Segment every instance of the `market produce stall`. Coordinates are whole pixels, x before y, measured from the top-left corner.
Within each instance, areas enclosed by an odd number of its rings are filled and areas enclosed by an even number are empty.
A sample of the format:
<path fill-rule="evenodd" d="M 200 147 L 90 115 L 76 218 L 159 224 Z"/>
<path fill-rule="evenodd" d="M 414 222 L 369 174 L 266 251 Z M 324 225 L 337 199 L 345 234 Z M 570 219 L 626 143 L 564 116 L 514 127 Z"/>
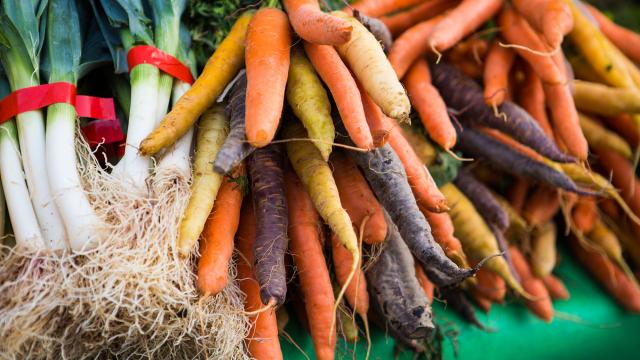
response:
<path fill-rule="evenodd" d="M 0 3 L 0 223 L 0 358 L 209 358 L 213 359 L 476 358 L 605 357 L 614 349 L 618 358 L 634 358 L 633 335 L 640 321 L 640 177 L 640 34 L 617 23 L 620 6 L 571 0 L 362 0 L 357 2 L 304 0 L 223 1 L 185 0 L 5 0 Z"/>

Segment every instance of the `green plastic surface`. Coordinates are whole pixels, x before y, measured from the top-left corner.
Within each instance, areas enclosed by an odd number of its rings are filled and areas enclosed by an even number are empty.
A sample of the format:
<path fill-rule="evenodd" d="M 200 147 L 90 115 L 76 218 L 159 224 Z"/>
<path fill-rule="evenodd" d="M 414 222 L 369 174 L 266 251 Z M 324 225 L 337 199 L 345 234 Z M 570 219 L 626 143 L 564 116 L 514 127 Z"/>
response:
<path fill-rule="evenodd" d="M 443 304 L 434 304 L 436 322 L 443 326 L 443 330 L 458 330 L 453 343 L 451 338 L 445 337 L 443 344 L 443 359 L 454 359 L 454 342 L 458 345 L 458 359 L 506 359 L 531 360 L 552 359 L 639 359 L 638 336 L 640 329 L 640 316 L 630 314 L 621 309 L 589 276 L 568 254 L 564 253 L 556 274 L 563 279 L 571 294 L 571 300 L 554 302 L 556 316 L 550 325 L 532 316 L 523 304 L 493 305 L 491 312 L 487 315 L 478 310 L 477 314 L 482 322 L 494 331 L 486 332 L 475 328 L 462 321 L 453 311 L 444 309 Z M 375 328 L 372 332 L 372 350 L 370 359 L 413 359 L 415 354 L 409 351 L 398 351 L 392 338 L 386 337 L 382 330 Z M 296 316 L 291 312 L 292 321 L 285 330 L 311 359 L 315 359 L 312 342 L 306 331 L 292 319 Z M 366 341 L 358 341 L 354 354 L 353 345 L 339 340 L 337 359 L 365 359 Z M 280 339 L 285 360 L 307 359 L 300 351 L 285 339 Z"/>

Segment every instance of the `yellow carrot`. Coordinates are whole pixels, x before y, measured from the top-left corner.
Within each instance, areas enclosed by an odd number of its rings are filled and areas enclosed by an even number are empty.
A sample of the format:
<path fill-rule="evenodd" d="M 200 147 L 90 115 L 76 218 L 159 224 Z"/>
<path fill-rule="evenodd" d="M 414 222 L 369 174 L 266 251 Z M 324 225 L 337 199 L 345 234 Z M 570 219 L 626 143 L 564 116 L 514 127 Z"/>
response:
<path fill-rule="evenodd" d="M 229 131 L 229 124 L 224 112 L 224 106 L 217 104 L 204 113 L 199 124 L 196 142 L 196 148 L 193 167 L 194 178 L 191 187 L 191 197 L 180 224 L 177 244 L 180 254 L 184 256 L 188 256 L 196 243 L 203 229 L 207 219 L 213 207 L 217 193 L 222 183 L 223 175 L 214 171 L 211 162 L 215 158 Z"/>
<path fill-rule="evenodd" d="M 335 130 L 331 116 L 331 107 L 328 96 L 321 82 L 312 65 L 305 55 L 301 48 L 294 48 L 292 52 L 286 91 L 286 99 L 297 118 L 301 121 L 308 132 L 311 139 L 319 140 L 313 143 L 320 152 L 324 160 L 328 160 L 331 152 L 335 134 Z"/>
<path fill-rule="evenodd" d="M 539 278 L 543 278 L 549 275 L 555 266 L 556 264 L 556 227 L 554 223 L 550 221 L 535 229 L 532 233 L 531 245 L 530 264 L 534 275 Z"/>
<path fill-rule="evenodd" d="M 618 153 L 628 159 L 632 159 L 632 149 L 626 141 L 616 133 L 607 129 L 588 116 L 583 114 L 579 114 L 580 124 L 581 127 L 590 147 L 609 149 Z"/>
<path fill-rule="evenodd" d="M 635 90 L 610 87 L 605 85 L 592 82 L 578 80 L 574 80 L 574 99 L 577 109 L 600 115 L 614 116 L 624 113 L 640 113 L 640 93 Z"/>
<path fill-rule="evenodd" d="M 444 194 L 451 209 L 450 214 L 454 224 L 455 232 L 455 236 L 460 239 L 465 254 L 473 261 L 480 261 L 489 256 L 495 255 L 500 253 L 497 240 L 485 222 L 469 200 L 455 185 L 448 183 L 440 188 L 441 192 Z M 488 260 L 484 266 L 489 270 L 495 273 L 505 280 L 508 285 L 519 294 L 528 297 L 528 295 L 510 271 L 509 267 L 503 256 L 498 256 Z"/>
<path fill-rule="evenodd" d="M 636 282 L 636 278 L 626 262 L 622 254 L 622 247 L 615 233 L 608 228 L 602 221 L 601 219 L 597 219 L 591 231 L 587 235 L 588 239 L 598 248 L 602 250 L 607 257 L 621 268 L 627 275 L 630 279 Z"/>
<path fill-rule="evenodd" d="M 244 58 L 246 31 L 249 23 L 255 12 L 247 11 L 239 17 L 227 36 L 219 46 L 206 64 L 203 71 L 191 87 L 178 101 L 164 118 L 156 129 L 144 139 L 140 145 L 140 152 L 146 156 L 154 154 L 164 148 L 173 144 L 187 132 L 205 110 L 210 107 L 228 84 L 244 65 Z"/>
<path fill-rule="evenodd" d="M 408 121 L 411 108 L 409 99 L 402 85 L 398 79 L 382 48 L 374 36 L 358 21 L 342 12 L 335 12 L 331 14 L 347 19 L 354 26 L 351 38 L 347 43 L 337 46 L 336 49 L 340 55 L 347 63 L 368 94 L 387 116 L 402 122 Z"/>

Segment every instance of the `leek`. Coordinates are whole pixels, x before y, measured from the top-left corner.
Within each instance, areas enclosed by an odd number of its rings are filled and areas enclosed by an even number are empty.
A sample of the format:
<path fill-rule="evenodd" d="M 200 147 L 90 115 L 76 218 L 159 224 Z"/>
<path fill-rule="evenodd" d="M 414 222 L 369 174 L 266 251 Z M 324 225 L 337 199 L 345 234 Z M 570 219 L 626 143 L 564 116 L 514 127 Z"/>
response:
<path fill-rule="evenodd" d="M 0 10 L 0 60 L 5 70 L 13 91 L 32 86 L 39 85 L 39 59 L 43 42 L 45 13 L 47 5 L 47 0 L 32 0 L 30 1 L 3 1 Z M 49 187 L 45 150 L 45 130 L 43 112 L 37 109 L 17 115 L 17 132 L 19 140 L 21 156 L 28 190 L 46 247 L 53 249 L 67 248 L 65 229 Z M 3 169 L 3 176 L 19 177 L 9 172 L 18 172 L 17 163 L 12 163 L 12 168 Z M 5 136 L 12 137 L 16 133 L 5 129 Z M 5 188 L 6 195 L 13 193 L 9 188 Z M 19 229 L 22 224 L 14 224 Z M 29 227 L 34 225 L 29 221 Z M 5 140 L 7 147 L 9 142 Z"/>
<path fill-rule="evenodd" d="M 50 187 L 66 228 L 72 250 L 81 250 L 92 245 L 97 238 L 97 231 L 100 227 L 101 223 L 82 187 L 75 148 L 76 120 L 77 114 L 74 106 L 64 103 L 50 105 L 47 112 L 46 153 Z M 76 85 L 79 73 L 81 56 L 81 32 L 76 0 L 49 0 L 47 39 L 48 58 L 50 65 L 49 83 L 64 82 Z"/>

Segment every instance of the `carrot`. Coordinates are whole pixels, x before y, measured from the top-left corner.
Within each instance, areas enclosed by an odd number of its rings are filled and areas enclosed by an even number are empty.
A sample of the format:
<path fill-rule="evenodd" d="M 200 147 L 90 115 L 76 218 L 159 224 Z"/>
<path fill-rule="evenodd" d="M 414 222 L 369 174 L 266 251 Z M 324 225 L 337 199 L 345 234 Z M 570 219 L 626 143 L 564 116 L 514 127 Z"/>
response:
<path fill-rule="evenodd" d="M 364 274 L 361 268 L 361 259 L 359 259 L 356 265 L 358 269 L 352 281 L 347 283 L 353 264 L 353 259 L 351 255 L 340 243 L 336 235 L 332 234 L 331 245 L 334 270 L 339 287 L 346 287 L 345 298 L 352 309 L 364 319 L 366 319 L 369 308 L 369 296 L 367 292 L 367 286 Z"/>
<path fill-rule="evenodd" d="M 568 85 L 548 85 L 544 85 L 545 96 L 552 115 L 554 134 L 561 138 L 569 153 L 581 160 L 586 160 L 588 155 L 588 144 L 581 128 L 578 114 Z"/>
<path fill-rule="evenodd" d="M 449 60 L 454 61 L 466 60 L 481 65 L 489 50 L 489 42 L 481 37 L 476 37 L 474 36 L 458 43 L 447 52 L 446 56 Z"/>
<path fill-rule="evenodd" d="M 214 105 L 211 109 L 204 113 L 200 121 L 196 141 L 196 150 L 194 158 L 194 177 L 191 187 L 191 194 L 187 207 L 180 223 L 177 244 L 178 250 L 182 256 L 188 256 L 197 242 L 214 205 L 215 200 L 224 176 L 214 171 L 211 165 L 211 159 L 215 158 L 228 132 L 228 122 L 224 113 L 223 105 Z"/>
<path fill-rule="evenodd" d="M 363 236 L 363 241 L 368 244 L 378 244 L 383 242 L 387 233 L 387 225 L 384 219 L 383 209 L 376 198 L 363 176 L 353 161 L 340 152 L 337 152 L 332 155 L 331 164 L 333 168 L 333 176 L 337 186 L 341 202 L 348 214 L 355 228 L 359 230 L 366 218 Z"/>
<path fill-rule="evenodd" d="M 569 300 L 570 295 L 564 284 L 561 279 L 557 277 L 552 274 L 548 274 L 545 278 L 542 279 L 552 299 L 565 300 Z"/>
<path fill-rule="evenodd" d="M 422 267 L 419 263 L 415 262 L 415 269 L 416 277 L 421 287 L 428 299 L 429 303 L 433 303 L 434 291 L 434 284 L 429 280 Z"/>
<path fill-rule="evenodd" d="M 406 125 L 402 125 L 402 132 L 405 138 L 411 146 L 416 154 L 425 165 L 429 166 L 435 162 L 437 156 L 437 152 L 435 148 L 423 134 L 417 131 L 413 127 Z"/>
<path fill-rule="evenodd" d="M 501 231 L 506 230 L 509 225 L 509 220 L 508 215 L 497 200 L 493 196 L 490 190 L 473 176 L 467 168 L 462 168 L 459 171 L 454 183 L 465 195 L 479 212 L 487 224 L 496 226 Z"/>
<path fill-rule="evenodd" d="M 492 304 L 491 300 L 485 297 L 479 292 L 474 288 L 472 289 L 471 289 L 470 293 L 473 298 L 473 299 L 476 304 L 483 312 L 488 313 L 490 312 Z"/>
<path fill-rule="evenodd" d="M 434 239 L 443 250 L 448 257 L 461 268 L 468 268 L 469 266 L 465 255 L 462 249 L 462 245 L 459 240 L 454 235 L 454 227 L 450 216 L 446 213 L 436 213 L 420 209 L 431 227 L 431 232 Z"/>
<path fill-rule="evenodd" d="M 633 147 L 637 146 L 640 141 L 640 133 L 638 127 L 634 123 L 632 117 L 628 114 L 622 114 L 617 116 L 611 117 L 602 117 L 601 120 L 611 129 L 621 136 Z"/>
<path fill-rule="evenodd" d="M 256 14 L 249 25 L 246 37 L 246 72 L 247 76 L 246 111 L 246 137 L 250 144 L 256 147 L 264 147 L 273 139 L 279 124 L 283 106 L 290 62 L 291 32 L 287 16 L 283 11 L 275 8 L 262 8 Z"/>
<path fill-rule="evenodd" d="M 390 123 L 385 119 L 386 117 L 380 108 L 371 98 L 359 82 L 357 82 L 358 87 L 363 104 L 363 107 L 367 123 L 369 127 L 375 148 L 382 146 L 386 143 L 390 130 Z"/>
<path fill-rule="evenodd" d="M 560 198 L 557 189 L 543 186 L 539 186 L 528 198 L 523 210 L 523 216 L 527 223 L 533 226 L 540 226 L 552 219 L 555 214 L 560 210 Z"/>
<path fill-rule="evenodd" d="M 450 150 L 456 142 L 456 132 L 450 119 L 447 110 L 447 106 L 435 87 L 431 83 L 431 77 L 427 63 L 424 59 L 419 58 L 414 63 L 409 70 L 404 80 L 404 82 L 413 106 L 419 113 L 421 121 L 431 138 L 445 150 Z"/>
<path fill-rule="evenodd" d="M 360 253 L 357 237 L 348 214 L 343 208 L 340 199 L 338 190 L 329 166 L 323 159 L 316 147 L 305 141 L 289 141 L 286 146 L 289 159 L 296 173 L 304 185 L 311 198 L 316 209 L 322 218 L 336 235 L 339 241 L 352 255 L 352 266 L 351 271 L 336 301 L 339 303 L 346 288 L 356 274 L 360 257 Z M 283 134 L 286 139 L 299 138 L 307 138 L 306 130 L 298 123 L 290 123 L 283 130 Z M 335 314 L 332 318 L 332 329 L 335 321 Z M 334 313 L 338 310 L 334 308 Z"/>
<path fill-rule="evenodd" d="M 588 197 L 582 196 L 584 197 L 580 197 L 577 203 L 573 208 L 572 213 L 572 219 L 575 226 L 577 230 L 583 233 L 587 233 L 591 231 L 594 225 L 597 215 L 597 205 L 594 197 Z"/>
<path fill-rule="evenodd" d="M 503 303 L 506 295 L 506 285 L 504 281 L 500 276 L 493 272 L 484 268 L 479 270 L 476 275 L 477 283 L 473 288 L 473 289 L 491 302 L 499 303 Z"/>
<path fill-rule="evenodd" d="M 397 226 L 402 238 L 407 244 L 414 255 L 421 263 L 436 267 L 443 274 L 444 282 L 434 282 L 439 286 L 444 286 L 459 283 L 473 274 L 476 269 L 461 269 L 445 255 L 442 250 L 433 239 L 430 227 L 424 216 L 420 211 L 413 195 L 400 160 L 388 144 L 382 147 L 366 153 L 354 152 L 349 152 L 349 156 L 354 160 L 363 172 L 371 187 L 381 204 L 390 215 L 393 223 Z M 388 228 L 387 237 L 388 239 L 390 230 Z"/>
<path fill-rule="evenodd" d="M 257 223 L 257 234 L 254 246 L 255 264 L 255 274 L 260 286 L 260 293 L 262 301 L 267 304 L 273 303 L 280 305 L 284 303 L 287 288 L 286 284 L 285 255 L 288 241 L 287 236 L 287 201 L 285 195 L 285 188 L 283 167 L 284 163 L 284 154 L 280 144 L 271 144 L 266 147 L 257 149 L 248 157 L 247 166 L 251 185 L 253 201 Z"/>
<path fill-rule="evenodd" d="M 440 295 L 446 306 L 451 308 L 459 314 L 462 318 L 462 319 L 483 330 L 485 329 L 484 325 L 478 319 L 472 305 L 466 297 L 461 288 L 456 287 L 440 288 Z"/>
<path fill-rule="evenodd" d="M 411 66 L 422 54 L 428 50 L 428 45 L 425 40 L 442 17 L 438 16 L 419 23 L 411 27 L 401 34 L 394 42 L 388 54 L 388 58 L 398 78 L 402 79 Z"/>
<path fill-rule="evenodd" d="M 635 313 L 640 313 L 640 289 L 636 283 L 626 276 L 624 272 L 620 269 L 610 260 L 604 255 L 593 249 L 588 248 L 584 245 L 576 238 L 572 236 L 569 241 L 574 254 L 577 258 L 606 290 L 624 308 L 628 311 Z"/>
<path fill-rule="evenodd" d="M 305 306 L 317 359 L 334 359 L 336 336 L 335 332 L 328 332 L 333 314 L 334 301 L 331 281 L 325 260 L 321 240 L 321 225 L 320 218 L 314 207 L 314 205 L 297 176 L 291 171 L 287 171 L 285 175 L 286 192 L 288 207 L 288 233 L 290 237 L 290 247 L 297 270 L 300 282 L 300 289 L 304 298 Z"/>
<path fill-rule="evenodd" d="M 409 100 L 400 82 L 380 45 L 372 34 L 357 20 L 340 12 L 333 12 L 338 16 L 347 19 L 353 26 L 353 35 L 350 41 L 344 44 L 336 46 L 336 50 L 349 66 L 366 91 L 386 115 L 401 122 L 408 121 L 411 108 Z"/>
<path fill-rule="evenodd" d="M 465 128 L 459 135 L 460 139 L 458 147 L 464 152 L 469 155 L 486 159 L 494 168 L 514 175 L 526 177 L 531 180 L 538 181 L 552 187 L 558 187 L 577 194 L 592 195 L 589 191 L 580 189 L 570 178 L 563 173 L 541 162 L 536 161 L 485 135 L 472 128 Z"/>
<path fill-rule="evenodd" d="M 532 117 L 540 126 L 548 137 L 553 140 L 554 136 L 552 128 L 546 112 L 546 102 L 542 82 L 533 69 L 527 65 L 525 69 L 525 80 L 520 90 L 520 94 L 518 98 L 518 103 L 522 106 L 525 111 L 529 113 Z"/>
<path fill-rule="evenodd" d="M 354 11 L 354 16 L 376 39 L 382 47 L 385 53 L 389 51 L 393 40 L 392 36 L 389 30 L 383 22 L 376 18 L 370 17 L 363 14 L 358 11 Z"/>
<path fill-rule="evenodd" d="M 538 153 L 532 149 L 518 142 L 509 136 L 497 130 L 485 127 L 479 128 L 479 130 L 483 133 L 496 140 L 506 145 L 520 153 L 536 161 L 543 162 L 545 158 Z"/>
<path fill-rule="evenodd" d="M 615 187 L 619 188 L 625 201 L 636 215 L 640 215 L 640 182 L 634 173 L 631 163 L 626 159 L 617 153 L 609 150 L 595 148 L 595 153 L 598 157 L 599 163 L 606 172 L 605 175 L 612 175 L 612 182 Z"/>
<path fill-rule="evenodd" d="M 307 54 L 313 65 L 320 76 L 331 92 L 343 123 L 354 143 L 359 147 L 365 149 L 370 149 L 374 147 L 369 127 L 368 127 L 358 87 L 349 70 L 342 61 L 337 53 L 332 47 L 323 45 L 317 45 L 304 42 L 304 47 Z"/>
<path fill-rule="evenodd" d="M 540 37 L 521 15 L 519 15 L 512 7 L 506 7 L 501 12 L 498 18 L 498 22 L 503 38 L 509 43 L 528 48 L 538 52 L 550 52 L 552 49 L 544 43 Z M 515 48 L 516 52 L 533 68 L 536 73 L 545 83 L 554 84 L 564 84 L 566 79 L 561 70 L 551 57 L 547 56 L 541 56 L 530 51 L 520 48 Z"/>
<path fill-rule="evenodd" d="M 616 235 L 603 222 L 599 217 L 595 222 L 592 230 L 587 235 L 588 239 L 612 261 L 623 270 L 632 281 L 636 282 L 636 279 L 622 254 L 622 247 Z"/>
<path fill-rule="evenodd" d="M 419 22 L 423 21 L 440 14 L 456 5 L 460 1 L 444 0 L 434 0 L 432 1 L 426 1 L 411 8 L 405 11 L 382 17 L 380 19 L 387 27 L 393 36 L 395 37 L 402 33 L 407 29 Z"/>
<path fill-rule="evenodd" d="M 336 45 L 343 44 L 351 38 L 352 26 L 344 20 L 321 11 L 317 0 L 283 0 L 283 4 L 293 28 L 298 35 L 303 39 L 309 42 L 324 45 Z"/>
<path fill-rule="evenodd" d="M 419 3 L 423 0 L 363 0 L 343 9 L 346 11 L 350 10 L 351 8 L 359 11 L 370 17 L 378 17 Z"/>
<path fill-rule="evenodd" d="M 516 9 L 531 25 L 534 29 L 543 34 L 546 41 L 552 48 L 556 48 L 560 46 L 564 36 L 570 33 L 573 27 L 573 17 L 570 8 L 560 0 L 514 0 L 512 3 Z"/>
<path fill-rule="evenodd" d="M 470 34 L 495 15 L 500 9 L 505 1 L 502 0 L 463 0 L 460 4 L 444 16 L 430 34 L 427 42 L 432 49 L 439 51 L 445 51 L 453 46 L 465 37 Z"/>
<path fill-rule="evenodd" d="M 509 82 L 509 74 L 515 59 L 515 53 L 510 49 L 499 45 L 498 41 L 494 41 L 491 46 L 485 61 L 483 78 L 484 82 L 484 94 L 485 102 L 489 105 L 496 107 L 502 104 L 508 92 Z"/>
<path fill-rule="evenodd" d="M 606 215 L 602 214 L 601 219 L 615 235 L 623 246 L 625 253 L 631 259 L 635 265 L 640 264 L 640 245 L 636 239 L 636 237 L 633 232 L 636 229 L 632 229 L 626 224 L 622 223 L 617 219 L 608 214 Z"/>
<path fill-rule="evenodd" d="M 615 152 L 628 159 L 632 159 L 634 153 L 628 143 L 614 132 L 610 131 L 601 125 L 594 119 L 579 113 L 580 125 L 590 146 L 596 148 L 604 148 Z"/>
<path fill-rule="evenodd" d="M 476 82 L 465 76 L 452 66 L 447 64 L 432 65 L 433 83 L 439 90 L 447 105 L 461 112 L 459 118 L 464 124 L 485 125 L 503 131 L 520 142 L 534 149 L 542 155 L 561 162 L 573 162 L 574 159 L 561 152 L 552 141 L 544 133 L 535 120 L 519 106 L 509 101 L 505 101 L 498 109 L 505 116 L 497 116 L 493 110 L 486 106 L 482 90 Z"/>
<path fill-rule="evenodd" d="M 408 247 L 395 226 L 390 220 L 389 232 L 382 252 L 372 264 L 366 274 L 371 293 L 372 307 L 382 315 L 388 327 L 408 339 L 417 339 L 424 338 L 432 333 L 435 327 L 432 321 L 432 314 L 429 300 L 421 288 L 416 276 L 414 260 Z"/>
<path fill-rule="evenodd" d="M 352 317 L 350 309 L 349 310 L 345 304 L 341 304 L 338 309 L 338 329 L 339 335 L 343 338 L 349 343 L 356 343 L 359 339 L 359 330 L 355 321 Z M 337 285 L 334 285 L 334 293 L 336 297 L 340 289 Z"/>
<path fill-rule="evenodd" d="M 544 278 L 549 275 L 550 275 L 556 264 L 557 255 L 556 250 L 556 225 L 551 221 L 533 229 L 531 241 L 531 252 L 529 258 L 532 271 L 535 276 L 539 278 Z"/>
<path fill-rule="evenodd" d="M 516 213 L 517 214 L 521 214 L 526 200 L 527 194 L 529 190 L 529 183 L 525 179 L 521 178 L 517 178 L 514 183 L 509 189 L 508 194 L 509 201 Z"/>
<path fill-rule="evenodd" d="M 287 101 L 296 117 L 301 121 L 307 130 L 311 139 L 319 140 L 313 143 L 319 150 L 322 155 L 324 160 L 328 160 L 329 156 L 331 152 L 335 134 L 335 130 L 331 114 L 331 104 L 321 81 L 301 48 L 296 47 L 292 50 L 291 63 L 285 92 Z"/>
<path fill-rule="evenodd" d="M 221 174 L 226 174 L 241 163 L 255 148 L 246 141 L 245 129 L 246 79 L 246 74 L 242 73 L 238 78 L 229 91 L 229 99 L 225 109 L 225 113 L 230 119 L 230 131 L 218 153 L 213 164 L 214 170 Z"/>
<path fill-rule="evenodd" d="M 253 248 L 256 238 L 256 222 L 252 202 L 247 200 L 242 208 L 236 246 L 240 254 L 237 261 L 237 277 L 240 290 L 245 294 L 244 307 L 246 312 L 254 312 L 265 307 L 260 298 L 260 288 L 254 274 L 253 266 L 254 262 Z M 250 323 L 250 330 L 245 341 L 249 355 L 257 359 L 283 359 L 278 336 L 278 328 L 275 307 L 249 317 Z"/>
<path fill-rule="evenodd" d="M 625 64 L 620 62 L 612 51 L 613 47 L 592 21 L 582 11 L 577 4 L 569 0 L 563 0 L 571 9 L 574 20 L 574 27 L 570 35 L 572 42 L 599 76 L 611 86 L 626 88 L 634 88 L 633 81 L 627 71 Z"/>
<path fill-rule="evenodd" d="M 533 276 L 526 260 L 518 248 L 511 246 L 510 249 L 515 267 L 521 278 L 523 287 L 533 296 L 533 299 L 527 299 L 526 302 L 527 307 L 538 317 L 546 322 L 551 322 L 554 312 L 550 296 L 542 280 L 538 279 Z"/>
<path fill-rule="evenodd" d="M 438 189 L 426 166 L 422 163 L 404 137 L 398 124 L 394 122 L 389 121 L 391 129 L 388 140 L 390 145 L 401 161 L 418 206 L 423 207 L 432 212 L 442 212 L 448 209 L 445 198 Z"/>
<path fill-rule="evenodd" d="M 574 100 L 578 109 L 591 113 L 600 115 L 613 116 L 625 113 L 640 113 L 640 94 L 637 90 L 611 87 L 602 84 L 578 80 L 574 80 L 573 85 L 575 89 L 574 95 Z"/>
<path fill-rule="evenodd" d="M 466 255 L 473 261 L 480 261 L 492 255 L 500 254 L 497 241 L 495 237 L 487 225 L 469 200 L 455 185 L 449 183 L 441 187 L 442 192 L 444 193 L 452 207 L 450 212 L 454 225 L 455 233 L 456 237 L 460 239 Z M 502 277 L 509 286 L 518 293 L 526 296 L 526 293 L 510 271 L 507 262 L 501 255 L 488 260 L 485 265 L 486 268 Z"/>
<path fill-rule="evenodd" d="M 140 145 L 140 153 L 146 156 L 154 154 L 166 147 L 171 145 L 186 134 L 202 113 L 210 107 L 244 64 L 245 38 L 248 25 L 254 15 L 254 11 L 247 11 L 238 18 L 228 34 L 207 62 L 202 72 L 187 92 L 183 95 L 162 120 L 156 129 L 145 138 Z"/>
<path fill-rule="evenodd" d="M 633 61 L 637 63 L 640 62 L 640 36 L 636 33 L 621 26 L 616 24 L 594 7 L 588 4 L 584 4 L 590 13 L 597 22 L 600 29 L 609 40 L 628 57 Z"/>
<path fill-rule="evenodd" d="M 228 284 L 228 270 L 233 248 L 233 242 L 240 220 L 240 212 L 243 196 L 243 189 L 232 177 L 226 177 L 218 193 L 214 207 L 203 229 L 200 247 L 200 257 L 198 262 L 197 279 L 198 288 L 205 296 L 218 294 Z M 242 165 L 234 175 L 236 179 L 245 176 L 245 171 Z"/>

